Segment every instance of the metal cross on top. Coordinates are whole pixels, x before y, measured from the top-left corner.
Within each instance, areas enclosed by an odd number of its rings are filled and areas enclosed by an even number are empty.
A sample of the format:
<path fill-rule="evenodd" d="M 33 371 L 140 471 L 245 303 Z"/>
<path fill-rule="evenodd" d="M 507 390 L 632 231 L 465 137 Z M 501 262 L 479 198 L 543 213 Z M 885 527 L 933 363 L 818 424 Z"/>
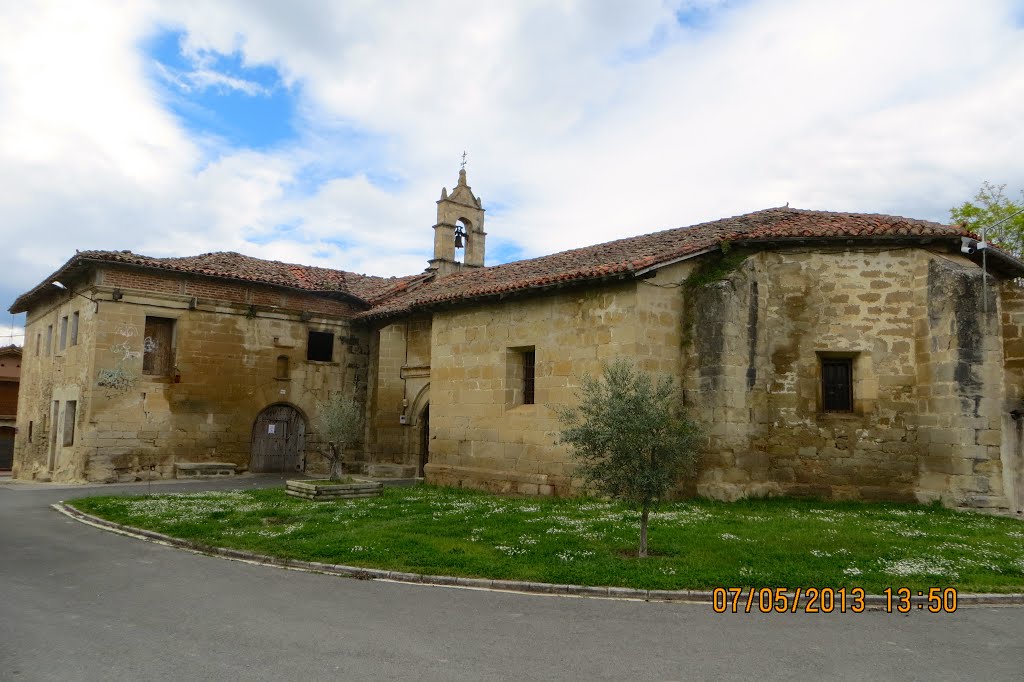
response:
<path fill-rule="evenodd" d="M 462 155 L 461 169 L 464 170 L 466 165 L 466 157 L 467 155 L 465 149 Z"/>

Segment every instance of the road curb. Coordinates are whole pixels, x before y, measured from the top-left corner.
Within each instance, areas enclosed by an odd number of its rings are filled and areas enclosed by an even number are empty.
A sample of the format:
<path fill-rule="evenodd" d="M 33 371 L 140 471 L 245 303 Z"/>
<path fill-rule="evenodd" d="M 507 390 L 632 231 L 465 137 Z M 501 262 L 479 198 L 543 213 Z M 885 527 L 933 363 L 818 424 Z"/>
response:
<path fill-rule="evenodd" d="M 524 593 L 659 602 L 713 603 L 714 593 L 710 590 L 651 590 L 606 586 L 565 585 L 508 580 L 427 575 L 380 569 L 287 559 L 258 554 L 246 551 L 210 546 L 116 523 L 88 514 L 61 501 L 50 505 L 53 509 L 73 519 L 101 529 L 136 538 L 211 556 L 289 569 L 362 579 Z M 958 593 L 957 600 L 958 605 L 1024 605 L 1024 593 Z M 884 595 L 866 595 L 865 604 L 872 607 L 885 606 L 888 598 Z M 915 596 L 912 603 L 922 603 Z"/>

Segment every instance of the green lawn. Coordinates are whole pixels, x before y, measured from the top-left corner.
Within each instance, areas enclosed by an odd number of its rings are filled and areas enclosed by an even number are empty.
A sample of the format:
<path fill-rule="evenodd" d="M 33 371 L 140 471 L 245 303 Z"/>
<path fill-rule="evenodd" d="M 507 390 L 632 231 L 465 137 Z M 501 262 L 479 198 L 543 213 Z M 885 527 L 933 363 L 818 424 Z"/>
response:
<path fill-rule="evenodd" d="M 620 505 L 591 499 L 508 498 L 470 491 L 423 486 L 411 488 L 386 488 L 381 498 L 314 503 L 287 497 L 282 490 L 211 492 L 130 497 L 96 497 L 73 501 L 78 509 L 117 522 L 207 544 L 297 559 L 423 573 L 576 584 L 662 589 L 730 587 L 862 587 L 870 594 L 888 587 L 953 587 L 972 592 L 1024 592 L 1024 522 L 914 505 L 843 503 L 777 499 L 721 503 L 701 500 L 667 504 L 651 515 L 649 559 L 635 558 L 639 514 Z"/>

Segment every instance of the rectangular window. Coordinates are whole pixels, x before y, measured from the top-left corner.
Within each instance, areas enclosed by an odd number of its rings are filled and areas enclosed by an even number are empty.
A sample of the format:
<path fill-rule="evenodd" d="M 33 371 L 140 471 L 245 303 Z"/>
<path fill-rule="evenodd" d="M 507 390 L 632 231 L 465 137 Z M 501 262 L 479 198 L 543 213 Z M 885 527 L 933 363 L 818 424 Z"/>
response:
<path fill-rule="evenodd" d="M 530 350 L 522 353 L 523 394 L 523 404 L 535 404 L 535 350 Z"/>
<path fill-rule="evenodd" d="M 851 358 L 822 358 L 821 363 L 822 391 L 822 409 L 826 412 L 853 412 L 853 385 L 852 368 L 853 362 Z"/>
<path fill-rule="evenodd" d="M 146 316 L 145 321 L 145 334 L 143 342 L 143 374 L 157 376 L 169 376 L 173 370 L 174 362 L 174 319 Z"/>
<path fill-rule="evenodd" d="M 309 331 L 307 349 L 307 360 L 312 361 L 322 361 L 329 362 L 333 360 L 333 347 L 334 335 L 330 332 Z"/>
<path fill-rule="evenodd" d="M 535 386 L 536 372 L 536 355 L 534 346 L 527 346 L 523 347 L 507 347 L 505 388 L 506 392 L 506 404 L 510 407 L 535 404 L 536 400 L 536 390 Z"/>
<path fill-rule="evenodd" d="M 78 341 L 79 319 L 80 319 L 79 312 L 77 311 L 73 313 L 71 320 L 70 341 L 70 345 L 73 346 L 77 345 Z"/>
<path fill-rule="evenodd" d="M 75 429 L 76 409 L 77 404 L 76 401 L 67 401 L 65 407 L 63 429 L 63 439 L 62 444 L 65 446 L 71 446 L 74 442 Z"/>
<path fill-rule="evenodd" d="M 29 420 L 28 433 L 28 443 L 32 444 L 33 440 L 33 425 L 34 427 L 33 421 Z"/>
<path fill-rule="evenodd" d="M 69 322 L 68 316 L 63 316 L 60 323 L 59 338 L 59 350 L 61 351 L 65 350 L 67 341 Z"/>
<path fill-rule="evenodd" d="M 52 354 L 53 332 L 53 325 L 48 325 L 47 329 L 46 338 L 46 356 L 50 356 Z"/>
<path fill-rule="evenodd" d="M 41 333 L 37 333 L 36 346 L 36 353 L 35 351 L 36 356 L 39 356 L 41 351 L 41 345 L 42 335 Z"/>

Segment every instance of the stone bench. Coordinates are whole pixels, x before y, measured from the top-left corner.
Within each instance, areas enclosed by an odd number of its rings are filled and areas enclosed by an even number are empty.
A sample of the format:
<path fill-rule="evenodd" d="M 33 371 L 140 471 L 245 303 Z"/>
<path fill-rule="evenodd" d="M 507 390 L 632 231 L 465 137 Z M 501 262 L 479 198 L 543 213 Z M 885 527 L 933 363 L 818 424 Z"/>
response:
<path fill-rule="evenodd" d="M 236 465 L 230 463 L 216 462 L 188 463 L 182 463 L 180 462 L 175 464 L 176 473 L 175 477 L 179 479 L 208 477 L 229 476 L 233 476 L 236 472 Z"/>

